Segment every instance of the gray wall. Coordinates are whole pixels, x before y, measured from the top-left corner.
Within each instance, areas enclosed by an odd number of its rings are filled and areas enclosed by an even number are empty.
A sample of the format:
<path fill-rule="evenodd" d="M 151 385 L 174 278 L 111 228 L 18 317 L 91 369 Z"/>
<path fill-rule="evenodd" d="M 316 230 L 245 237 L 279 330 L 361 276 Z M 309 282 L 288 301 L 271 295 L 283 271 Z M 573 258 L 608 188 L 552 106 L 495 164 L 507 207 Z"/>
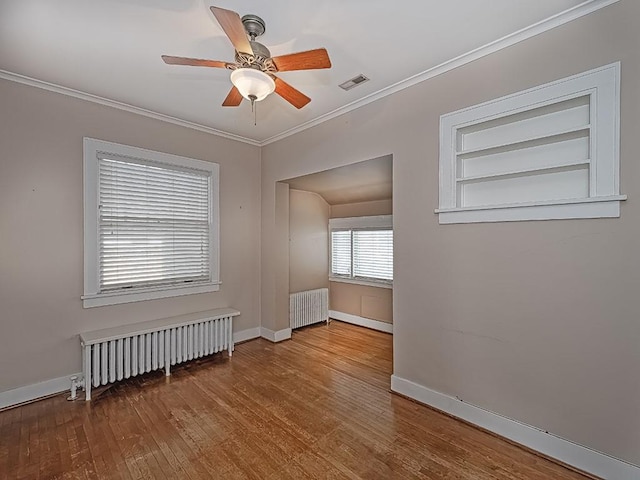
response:
<path fill-rule="evenodd" d="M 236 331 L 259 326 L 260 156 L 259 148 L 35 88 L 0 80 L 0 243 L 0 392 L 81 371 L 79 332 L 233 305 L 242 312 L 234 327 Z M 80 298 L 83 292 L 83 185 L 82 140 L 84 136 L 220 163 L 221 269 L 222 286 L 219 292 L 87 309 L 83 309 Z"/>
<path fill-rule="evenodd" d="M 289 189 L 289 292 L 293 293 L 320 288 L 325 288 L 329 286 L 328 276 L 329 272 L 328 265 L 329 252 L 328 243 L 328 224 L 330 207 L 326 201 L 318 194 L 301 190 Z"/>
<path fill-rule="evenodd" d="M 624 0 L 597 12 L 262 148 L 262 323 L 275 331 L 286 327 L 287 320 L 276 315 L 274 280 L 289 270 L 264 254 L 275 249 L 278 238 L 274 220 L 275 182 L 391 153 L 394 159 L 393 202 L 395 241 L 394 321 L 394 369 L 396 375 L 622 459 L 640 465 L 640 295 L 640 257 L 637 245 L 640 232 L 640 169 L 636 143 L 640 119 L 640 28 L 640 2 Z M 629 196 L 620 219 L 578 220 L 454 225 L 441 226 L 433 212 L 438 203 L 438 137 L 439 115 L 620 60 L 622 64 L 621 159 L 621 191 Z"/>

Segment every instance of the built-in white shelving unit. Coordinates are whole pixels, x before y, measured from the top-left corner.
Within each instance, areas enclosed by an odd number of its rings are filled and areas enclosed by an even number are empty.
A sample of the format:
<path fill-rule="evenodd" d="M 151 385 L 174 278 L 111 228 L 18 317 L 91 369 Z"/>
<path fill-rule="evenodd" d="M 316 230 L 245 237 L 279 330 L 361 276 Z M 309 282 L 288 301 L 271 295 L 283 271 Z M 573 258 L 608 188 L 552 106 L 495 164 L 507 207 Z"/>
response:
<path fill-rule="evenodd" d="M 619 216 L 619 200 L 626 198 L 619 195 L 618 174 L 619 63 L 446 115 L 441 118 L 440 196 L 440 223 L 456 223 L 563 218 L 585 218 L 595 216 Z M 601 202 L 606 198 L 613 202 L 608 210 Z M 595 209 L 588 206 L 590 199 L 599 204 Z M 554 201 L 560 207 L 552 214 Z M 566 208 L 573 202 L 577 208 Z M 484 208 L 490 213 L 482 214 Z M 544 210 L 532 208 L 538 206 Z"/>

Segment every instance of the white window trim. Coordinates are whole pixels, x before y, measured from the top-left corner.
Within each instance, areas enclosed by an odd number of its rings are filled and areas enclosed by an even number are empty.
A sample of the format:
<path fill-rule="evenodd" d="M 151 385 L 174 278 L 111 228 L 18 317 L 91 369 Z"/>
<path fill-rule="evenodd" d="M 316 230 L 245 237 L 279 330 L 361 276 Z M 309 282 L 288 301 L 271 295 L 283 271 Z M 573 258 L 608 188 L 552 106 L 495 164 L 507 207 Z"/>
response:
<path fill-rule="evenodd" d="M 329 219 L 329 226 L 330 230 L 343 229 L 372 228 L 377 228 L 392 229 L 393 227 L 392 215 L 378 215 L 376 216 L 348 217 L 342 218 L 333 218 Z"/>
<path fill-rule="evenodd" d="M 104 141 L 85 137 L 83 143 L 84 171 L 84 294 L 82 298 L 84 308 L 118 304 L 185 295 L 218 291 L 220 287 L 219 218 L 219 165 L 215 163 Z M 202 170 L 211 172 L 212 193 L 211 220 L 211 281 L 191 286 L 167 286 L 132 289 L 125 292 L 117 292 L 99 293 L 98 217 L 99 190 L 98 165 L 99 157 L 105 154 L 120 156 Z"/>
<path fill-rule="evenodd" d="M 620 217 L 620 202 L 627 199 L 627 195 L 620 195 L 619 189 L 620 99 L 620 61 L 596 69 L 441 116 L 440 129 L 440 147 L 439 208 L 435 210 L 441 224 L 533 220 L 613 217 Z M 593 140 L 590 170 L 591 179 L 588 198 L 506 204 L 481 207 L 456 208 L 456 137 L 458 129 L 531 109 L 568 98 L 590 93 L 592 106 L 596 107 L 595 116 L 591 122 L 598 141 Z"/>
<path fill-rule="evenodd" d="M 393 215 L 378 215 L 376 216 L 349 217 L 339 218 L 333 218 L 329 219 L 329 242 L 331 242 L 331 230 L 356 229 L 393 229 Z M 362 277 L 350 277 L 331 274 L 331 258 L 329 258 L 329 281 L 375 287 L 386 288 L 393 289 L 393 281 L 388 281 Z M 329 248 L 331 253 L 331 244 Z"/>

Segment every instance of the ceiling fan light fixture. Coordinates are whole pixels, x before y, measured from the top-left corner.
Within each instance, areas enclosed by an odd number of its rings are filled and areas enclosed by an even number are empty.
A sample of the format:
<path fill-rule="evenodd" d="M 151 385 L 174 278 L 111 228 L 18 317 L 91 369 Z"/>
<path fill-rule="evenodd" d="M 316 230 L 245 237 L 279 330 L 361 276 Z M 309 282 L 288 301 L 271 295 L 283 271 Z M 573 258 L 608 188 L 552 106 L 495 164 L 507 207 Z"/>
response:
<path fill-rule="evenodd" d="M 267 47 L 255 40 L 265 32 L 265 22 L 256 15 L 246 15 L 241 18 L 237 12 L 211 5 L 210 10 L 235 49 L 235 62 L 163 55 L 161 60 L 170 65 L 193 66 L 226 69 L 232 70 L 230 77 L 233 86 L 222 103 L 222 107 L 238 107 L 244 99 L 250 100 L 253 112 L 255 102 L 262 100 L 274 92 L 299 110 L 309 103 L 311 99 L 276 75 L 276 73 L 289 71 L 323 69 L 331 68 L 331 62 L 327 50 L 323 48 L 286 54 L 273 57 Z"/>
<path fill-rule="evenodd" d="M 251 68 L 238 68 L 233 71 L 230 77 L 233 84 L 238 90 L 242 96 L 248 100 L 257 101 L 262 100 L 275 91 L 275 83 L 272 77 L 265 73 L 259 70 Z"/>

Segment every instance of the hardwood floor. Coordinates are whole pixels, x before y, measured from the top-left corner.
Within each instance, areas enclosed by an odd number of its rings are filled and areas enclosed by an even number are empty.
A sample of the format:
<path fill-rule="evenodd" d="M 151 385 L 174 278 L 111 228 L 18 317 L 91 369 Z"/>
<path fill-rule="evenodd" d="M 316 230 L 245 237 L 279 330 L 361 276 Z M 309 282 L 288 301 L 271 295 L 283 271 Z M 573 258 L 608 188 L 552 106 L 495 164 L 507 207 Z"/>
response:
<path fill-rule="evenodd" d="M 319 325 L 294 332 L 292 340 L 276 344 L 261 339 L 238 345 L 231 361 L 223 354 L 175 368 L 167 379 L 160 371 L 114 385 L 90 402 L 66 402 L 64 394 L 0 413 L 0 479 L 93 479 L 98 478 L 131 479 L 149 478 L 170 479 L 300 479 L 307 478 L 340 479 L 549 479 L 561 480 L 586 478 L 495 437 L 389 392 L 389 378 L 392 371 L 391 336 L 334 321 L 329 327 Z"/>

